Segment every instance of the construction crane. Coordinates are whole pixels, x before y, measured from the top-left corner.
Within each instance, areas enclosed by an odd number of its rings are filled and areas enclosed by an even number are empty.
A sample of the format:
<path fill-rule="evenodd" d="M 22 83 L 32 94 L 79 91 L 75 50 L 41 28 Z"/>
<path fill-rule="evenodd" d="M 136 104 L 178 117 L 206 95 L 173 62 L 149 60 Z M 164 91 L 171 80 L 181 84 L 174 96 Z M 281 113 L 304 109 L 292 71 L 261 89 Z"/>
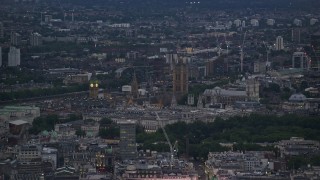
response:
<path fill-rule="evenodd" d="M 243 70 L 243 64 L 244 54 L 243 49 L 244 45 L 247 32 L 248 31 L 245 31 L 242 43 L 240 46 L 240 70 L 242 74 Z"/>
<path fill-rule="evenodd" d="M 173 162 L 174 160 L 174 156 L 177 151 L 177 149 L 178 141 L 176 141 L 173 147 L 168 136 L 164 127 L 163 128 L 163 123 L 160 121 L 162 121 L 159 116 L 157 112 L 155 112 L 157 119 L 162 130 L 169 145 L 170 149 L 170 169 L 172 169 Z"/>

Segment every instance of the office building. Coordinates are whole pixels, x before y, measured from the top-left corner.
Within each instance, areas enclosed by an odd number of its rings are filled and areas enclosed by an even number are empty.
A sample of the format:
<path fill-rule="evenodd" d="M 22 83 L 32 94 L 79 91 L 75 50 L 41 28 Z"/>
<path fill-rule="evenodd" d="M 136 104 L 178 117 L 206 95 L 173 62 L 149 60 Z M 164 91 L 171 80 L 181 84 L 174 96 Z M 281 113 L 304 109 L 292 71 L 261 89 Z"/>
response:
<path fill-rule="evenodd" d="M 259 25 L 259 20 L 255 19 L 251 19 L 251 21 L 250 22 L 253 27 L 258 27 Z"/>
<path fill-rule="evenodd" d="M 305 52 L 294 52 L 292 58 L 292 68 L 309 69 L 310 67 L 310 63 L 309 58 Z"/>
<path fill-rule="evenodd" d="M 37 33 L 32 33 L 30 37 L 30 45 L 33 46 L 38 46 L 42 45 L 42 38 L 41 34 Z"/>
<path fill-rule="evenodd" d="M 18 164 L 18 172 L 20 175 L 21 176 L 28 174 L 36 174 L 40 175 L 42 172 L 42 163 L 41 150 L 41 146 L 33 145 L 24 145 L 19 147 L 17 156 Z"/>
<path fill-rule="evenodd" d="M 249 98 L 249 100 L 258 102 L 259 100 L 260 86 L 260 82 L 256 79 L 250 79 L 246 80 L 246 92 Z"/>
<path fill-rule="evenodd" d="M 242 21 L 242 27 L 245 28 L 246 26 L 246 21 Z"/>
<path fill-rule="evenodd" d="M 275 22 L 275 20 L 273 19 L 267 19 L 267 23 L 266 21 L 267 25 L 272 26 L 274 26 Z"/>
<path fill-rule="evenodd" d="M 19 66 L 20 64 L 20 49 L 14 47 L 10 47 L 10 49 L 8 55 L 8 66 L 11 67 Z"/>
<path fill-rule="evenodd" d="M 283 38 L 280 36 L 279 35 L 276 39 L 275 50 L 280 51 L 278 50 L 283 50 L 284 49 Z"/>
<path fill-rule="evenodd" d="M 312 26 L 319 22 L 318 19 L 314 18 L 311 18 L 310 21 L 310 25 Z"/>
<path fill-rule="evenodd" d="M 240 19 L 236 19 L 235 21 L 234 19 L 234 24 L 236 27 L 240 27 L 242 23 Z"/>
<path fill-rule="evenodd" d="M 292 42 L 300 43 L 300 31 L 301 33 L 300 28 L 295 28 L 293 29 L 292 30 Z"/>
<path fill-rule="evenodd" d="M 11 32 L 10 41 L 12 46 L 19 46 L 21 43 L 21 35 L 20 34 L 15 32 Z"/>
<path fill-rule="evenodd" d="M 296 26 L 302 26 L 302 21 L 299 19 L 294 19 L 293 24 Z"/>
<path fill-rule="evenodd" d="M 122 160 L 126 160 L 135 159 L 137 156 L 136 137 L 136 125 L 135 121 L 130 120 L 126 120 L 128 121 L 119 122 L 120 128 L 120 158 L 121 156 Z"/>
<path fill-rule="evenodd" d="M 291 137 L 290 140 L 281 140 L 281 141 L 276 144 L 279 144 L 275 147 L 279 148 L 281 156 L 281 157 L 290 156 L 297 156 L 301 155 L 310 154 L 313 152 L 315 152 L 319 151 L 319 143 L 318 141 L 308 140 L 303 139 L 305 138 L 299 137 Z"/>
<path fill-rule="evenodd" d="M 44 19 L 45 21 L 45 23 L 50 23 L 52 19 L 52 15 L 45 15 Z"/>

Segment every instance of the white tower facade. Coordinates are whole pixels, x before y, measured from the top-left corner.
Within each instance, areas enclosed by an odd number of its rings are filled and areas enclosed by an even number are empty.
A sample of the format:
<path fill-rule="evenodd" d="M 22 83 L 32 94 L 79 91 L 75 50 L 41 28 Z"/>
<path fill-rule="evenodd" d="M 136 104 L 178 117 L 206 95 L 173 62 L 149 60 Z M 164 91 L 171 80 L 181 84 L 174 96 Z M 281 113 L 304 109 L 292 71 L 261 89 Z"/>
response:
<path fill-rule="evenodd" d="M 15 32 L 11 32 L 10 40 L 11 44 L 11 45 L 15 46 L 19 46 L 21 42 L 21 35 L 20 34 Z"/>
<path fill-rule="evenodd" d="M 253 27 L 258 27 L 259 25 L 259 20 L 255 19 L 251 19 L 251 21 L 250 22 Z"/>
<path fill-rule="evenodd" d="M 299 19 L 294 19 L 293 24 L 296 26 L 302 26 L 302 21 Z"/>
<path fill-rule="evenodd" d="M 274 45 L 276 45 L 275 49 L 278 51 L 284 49 L 283 39 L 282 36 L 278 36 L 276 39 L 276 44 Z"/>
<path fill-rule="evenodd" d="M 234 23 L 236 27 L 240 27 L 242 23 L 243 22 L 239 19 L 235 19 L 237 20 L 234 20 Z"/>
<path fill-rule="evenodd" d="M 33 46 L 38 46 L 42 45 L 42 38 L 41 34 L 37 33 L 32 33 L 30 37 L 30 45 Z"/>
<path fill-rule="evenodd" d="M 242 23 L 242 27 L 245 28 L 246 26 L 246 21 L 243 20 Z"/>
<path fill-rule="evenodd" d="M 310 21 L 310 25 L 312 25 L 312 26 L 319 22 L 318 19 L 314 18 L 311 18 Z"/>
<path fill-rule="evenodd" d="M 272 26 L 276 25 L 275 24 L 275 20 L 273 19 L 267 19 L 267 23 L 266 21 L 267 25 Z"/>
<path fill-rule="evenodd" d="M 14 47 L 10 47 L 10 49 L 8 55 L 8 66 L 11 67 L 19 66 L 20 64 L 20 49 Z"/>
<path fill-rule="evenodd" d="M 194 95 L 192 94 L 188 94 L 188 105 L 194 105 Z"/>
<path fill-rule="evenodd" d="M 249 97 L 251 101 L 259 101 L 260 84 L 260 82 L 258 80 L 254 79 L 248 79 L 246 82 L 246 92 Z"/>

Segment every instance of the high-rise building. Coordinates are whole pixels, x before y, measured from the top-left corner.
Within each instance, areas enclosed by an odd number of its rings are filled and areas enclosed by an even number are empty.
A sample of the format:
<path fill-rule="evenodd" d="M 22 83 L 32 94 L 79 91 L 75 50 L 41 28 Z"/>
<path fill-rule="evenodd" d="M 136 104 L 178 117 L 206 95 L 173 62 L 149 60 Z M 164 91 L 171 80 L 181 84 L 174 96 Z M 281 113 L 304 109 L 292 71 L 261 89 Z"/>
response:
<path fill-rule="evenodd" d="M 12 46 L 19 46 L 21 42 L 21 35 L 20 34 L 15 32 L 11 32 L 10 41 Z"/>
<path fill-rule="evenodd" d="M 234 23 L 236 27 L 240 27 L 242 23 L 240 19 L 236 19 L 235 21 L 234 19 Z"/>
<path fill-rule="evenodd" d="M 296 28 L 292 29 L 292 42 L 295 42 L 300 43 L 300 28 Z"/>
<path fill-rule="evenodd" d="M 0 46 L 0 68 L 2 65 L 2 48 Z"/>
<path fill-rule="evenodd" d="M 52 15 L 45 15 L 44 19 L 45 21 L 45 23 L 50 23 L 52 19 Z"/>
<path fill-rule="evenodd" d="M 3 38 L 4 36 L 4 27 L 2 22 L 0 22 L 0 38 Z"/>
<path fill-rule="evenodd" d="M 20 64 L 20 49 L 16 48 L 11 46 L 8 54 L 8 66 L 10 67 L 19 66 Z"/>
<path fill-rule="evenodd" d="M 259 101 L 259 94 L 260 82 L 256 79 L 248 79 L 246 82 L 246 92 L 248 96 L 251 101 Z"/>
<path fill-rule="evenodd" d="M 42 45 L 42 38 L 41 34 L 37 33 L 32 33 L 30 37 L 30 45 L 33 46 L 38 46 Z"/>
<path fill-rule="evenodd" d="M 282 36 L 278 36 L 276 39 L 276 42 L 275 47 L 276 45 L 275 49 L 279 51 L 279 50 L 283 50 L 284 48 L 283 40 Z"/>
<path fill-rule="evenodd" d="M 243 20 L 242 23 L 242 27 L 245 28 L 246 26 L 246 21 Z"/>
<path fill-rule="evenodd" d="M 255 19 L 251 19 L 251 21 L 250 22 L 253 27 L 258 27 L 259 25 L 259 20 Z"/>
<path fill-rule="evenodd" d="M 136 137 L 136 122 L 131 120 L 126 120 L 128 121 L 120 122 L 119 121 L 120 129 L 120 157 L 123 159 L 121 160 L 126 160 L 135 159 L 137 156 Z"/>
<path fill-rule="evenodd" d="M 42 173 L 42 165 L 41 146 L 39 145 L 23 145 L 19 147 L 17 157 L 18 166 L 17 167 L 18 175 L 22 176 L 24 178 L 22 179 L 27 179 L 25 174 L 34 174 L 36 177 Z"/>
<path fill-rule="evenodd" d="M 180 57 L 174 65 L 173 72 L 173 92 L 174 94 L 177 98 L 178 99 L 182 96 L 188 93 L 188 76 L 189 78 L 188 69 L 188 63 L 185 59 Z"/>
<path fill-rule="evenodd" d="M 310 63 L 309 58 L 305 52 L 294 52 L 292 58 L 292 68 L 309 69 L 310 67 Z"/>
<path fill-rule="evenodd" d="M 188 94 L 188 105 L 194 105 L 194 101 L 195 97 L 194 99 L 194 94 Z"/>
<path fill-rule="evenodd" d="M 316 68 L 319 72 L 320 70 L 320 32 L 318 32 L 314 34 L 311 37 L 311 43 L 312 51 L 314 51 L 310 54 L 312 62 L 311 63 L 311 68 L 317 67 Z"/>
<path fill-rule="evenodd" d="M 274 26 L 275 22 L 275 20 L 273 19 L 267 19 L 267 23 L 266 21 L 267 25 L 272 26 Z"/>
<path fill-rule="evenodd" d="M 296 26 L 302 26 L 302 21 L 299 19 L 294 19 L 293 24 Z"/>
<path fill-rule="evenodd" d="M 310 21 L 310 25 L 312 26 L 319 22 L 319 20 L 315 18 L 311 18 Z"/>

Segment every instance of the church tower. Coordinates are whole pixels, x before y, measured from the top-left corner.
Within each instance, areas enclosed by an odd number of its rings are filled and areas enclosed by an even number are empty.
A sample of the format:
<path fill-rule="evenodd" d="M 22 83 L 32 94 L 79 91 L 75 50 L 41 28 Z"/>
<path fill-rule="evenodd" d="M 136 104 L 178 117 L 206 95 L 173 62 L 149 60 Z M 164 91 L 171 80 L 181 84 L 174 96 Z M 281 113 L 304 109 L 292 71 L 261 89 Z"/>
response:
<path fill-rule="evenodd" d="M 89 89 L 89 98 L 96 99 L 98 98 L 99 88 L 99 84 L 97 80 L 92 80 L 91 82 L 90 80 Z"/>
<path fill-rule="evenodd" d="M 188 66 L 187 61 L 185 58 L 181 58 L 181 56 L 174 64 L 172 76 L 173 76 L 173 93 L 177 99 L 179 99 L 184 95 L 188 93 Z"/>
<path fill-rule="evenodd" d="M 136 74 L 134 71 L 133 78 L 131 84 L 131 95 L 135 98 L 137 98 L 139 95 L 138 89 L 139 87 L 136 75 Z"/>

